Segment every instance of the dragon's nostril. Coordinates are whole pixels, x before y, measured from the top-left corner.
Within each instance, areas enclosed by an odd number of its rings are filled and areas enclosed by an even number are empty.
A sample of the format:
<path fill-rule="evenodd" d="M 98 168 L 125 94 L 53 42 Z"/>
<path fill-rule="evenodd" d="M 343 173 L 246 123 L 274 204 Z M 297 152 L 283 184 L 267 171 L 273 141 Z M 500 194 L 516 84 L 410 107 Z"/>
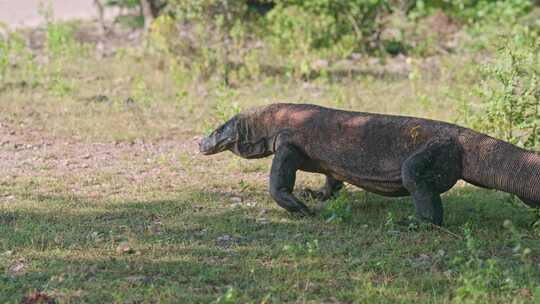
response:
<path fill-rule="evenodd" d="M 199 144 L 199 148 L 201 151 L 205 150 L 206 143 L 204 139 L 200 141 Z"/>

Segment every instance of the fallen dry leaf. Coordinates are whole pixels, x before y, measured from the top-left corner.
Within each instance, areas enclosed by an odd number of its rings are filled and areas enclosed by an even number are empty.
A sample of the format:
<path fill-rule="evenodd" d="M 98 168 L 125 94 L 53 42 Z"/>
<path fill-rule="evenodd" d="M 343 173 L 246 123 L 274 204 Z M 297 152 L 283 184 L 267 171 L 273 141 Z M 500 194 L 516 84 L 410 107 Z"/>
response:
<path fill-rule="evenodd" d="M 29 295 L 24 297 L 21 301 L 21 304 L 54 304 L 56 303 L 55 299 L 42 292 L 34 292 Z"/>

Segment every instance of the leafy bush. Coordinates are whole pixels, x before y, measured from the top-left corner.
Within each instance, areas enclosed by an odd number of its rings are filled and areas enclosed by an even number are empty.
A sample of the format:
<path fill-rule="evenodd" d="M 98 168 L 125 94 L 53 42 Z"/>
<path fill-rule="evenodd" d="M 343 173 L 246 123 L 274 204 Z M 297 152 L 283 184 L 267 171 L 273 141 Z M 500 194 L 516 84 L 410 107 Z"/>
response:
<path fill-rule="evenodd" d="M 348 50 L 351 43 L 354 49 L 367 49 L 371 46 L 367 42 L 372 42 L 377 39 L 377 34 L 380 30 L 379 16 L 389 10 L 388 2 L 384 0 L 334 1 L 328 0 L 312 0 L 308 1 L 294 0 L 277 1 L 277 4 L 268 15 L 272 35 L 279 42 L 280 46 L 290 51 L 296 48 L 298 44 L 304 45 L 311 50 L 334 49 L 338 46 L 346 45 Z"/>
<path fill-rule="evenodd" d="M 35 57 L 31 50 L 26 47 L 26 43 L 24 37 L 19 33 L 7 30 L 7 27 L 4 35 L 0 35 L 0 83 L 5 82 L 10 76 L 7 74 L 16 69 L 18 69 L 22 78 L 20 84 L 35 87 L 39 82 L 40 73 L 39 68 L 36 62 Z"/>
<path fill-rule="evenodd" d="M 527 148 L 540 151 L 540 47 L 538 34 L 525 29 L 513 37 L 506 40 L 505 44 L 497 53 L 494 61 L 486 66 L 483 71 L 484 81 L 479 91 L 479 95 L 482 101 L 483 111 L 477 114 L 475 126 L 495 136 Z"/>
<path fill-rule="evenodd" d="M 398 6 L 388 0 L 252 0 L 235 1 L 229 0 L 146 0 L 156 8 L 153 13 L 161 15 L 155 19 L 151 28 L 151 40 L 160 51 L 164 51 L 170 59 L 175 75 L 185 74 L 194 79 L 205 80 L 219 75 L 219 80 L 227 84 L 238 79 L 257 79 L 261 73 L 276 71 L 297 77 L 308 78 L 319 73 L 323 76 L 333 62 L 356 53 L 385 54 L 396 55 L 402 53 L 424 57 L 457 49 L 462 41 L 453 37 L 463 26 L 467 26 L 472 37 L 469 47 L 484 49 L 500 35 L 512 32 L 523 16 L 531 11 L 534 5 L 532 1 L 522 0 L 499 1 L 489 0 L 427 1 L 423 0 L 403 1 Z M 109 4 L 140 7 L 140 0 L 109 0 Z M 500 27 L 502 21 L 508 26 Z"/>
<path fill-rule="evenodd" d="M 410 2 L 408 9 L 411 17 L 415 18 L 431 14 L 435 11 L 441 10 L 454 18 L 470 24 L 476 23 L 480 21 L 484 22 L 488 20 L 505 21 L 509 21 L 509 19 L 515 19 L 529 11 L 533 4 L 531 0 L 459 0 L 455 1 L 437 0 L 417 0 Z"/>
<path fill-rule="evenodd" d="M 284 0 L 276 1 L 276 5 L 267 16 L 270 40 L 275 50 L 288 58 L 288 63 L 296 74 L 307 75 L 312 69 L 313 63 L 321 58 L 333 60 L 346 57 L 355 51 L 372 51 L 381 45 L 379 39 L 382 28 L 381 17 L 390 10 L 387 0 L 363 0 L 351 1 L 311 0 L 307 1 L 295 0 Z"/>
<path fill-rule="evenodd" d="M 174 16 L 174 20 L 169 17 L 157 18 L 169 18 L 166 33 L 157 27 L 153 27 L 155 35 L 162 35 L 162 48 L 177 58 L 181 66 L 190 71 L 199 78 L 206 79 L 217 73 L 221 76 L 224 83 L 228 84 L 230 68 L 232 68 L 233 56 L 240 55 L 243 48 L 245 29 L 244 23 L 250 16 L 244 1 L 214 0 L 188 1 L 171 0 L 168 3 L 167 12 Z"/>
<path fill-rule="evenodd" d="M 230 71 L 239 66 L 235 63 L 249 62 L 251 66 L 245 68 L 245 73 L 257 75 L 261 69 L 245 58 L 260 57 L 259 52 L 252 52 L 259 44 L 253 41 L 265 41 L 272 46 L 273 54 L 285 58 L 285 62 L 296 75 L 307 75 L 312 69 L 313 63 L 322 58 L 332 60 L 346 57 L 355 51 L 367 51 L 376 49 L 382 45 L 379 41 L 380 37 L 382 15 L 391 10 L 386 0 L 332 1 L 328 0 L 292 1 L 273 1 L 273 6 L 266 15 L 253 8 L 253 3 L 246 1 L 212 0 L 191 1 L 169 0 L 165 11 L 167 16 L 159 16 L 152 31 L 154 36 L 162 36 L 160 46 L 178 59 L 181 66 L 203 79 L 208 78 L 217 73 L 228 83 Z M 166 19 L 174 24 L 165 31 L 160 31 L 164 24 L 159 19 Z"/>

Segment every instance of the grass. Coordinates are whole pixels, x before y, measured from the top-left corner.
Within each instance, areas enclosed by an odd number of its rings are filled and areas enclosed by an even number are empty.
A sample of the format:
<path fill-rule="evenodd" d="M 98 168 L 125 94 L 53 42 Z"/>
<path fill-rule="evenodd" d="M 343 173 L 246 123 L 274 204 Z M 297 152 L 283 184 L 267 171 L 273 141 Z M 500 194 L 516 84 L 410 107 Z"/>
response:
<path fill-rule="evenodd" d="M 1 222 L 3 275 L 1 280 L 2 302 L 16 302 L 22 295 L 34 290 L 43 290 L 65 302 L 210 302 L 231 289 L 235 290 L 239 302 L 318 302 L 323 301 L 346 302 L 450 302 L 463 284 L 459 277 L 468 271 L 464 262 L 454 262 L 456 258 L 468 259 L 462 228 L 468 222 L 472 227 L 472 237 L 481 243 L 481 259 L 495 259 L 499 271 L 522 288 L 514 290 L 491 290 L 486 300 L 503 303 L 512 300 L 528 303 L 538 283 L 537 278 L 522 282 L 521 273 L 524 264 L 513 256 L 511 234 L 501 223 L 509 218 L 523 236 L 522 245 L 538 253 L 540 245 L 528 226 L 532 218 L 525 208 L 509 204 L 504 195 L 484 190 L 459 188 L 445 196 L 446 230 L 428 230 L 412 231 L 389 223 L 389 214 L 395 218 L 407 217 L 413 210 L 409 199 L 392 200 L 371 195 L 365 200 L 359 192 L 352 192 L 351 221 L 344 223 L 328 223 L 321 215 L 314 218 L 295 218 L 278 209 L 260 185 L 241 193 L 244 204 L 239 205 L 231 201 L 232 193 L 193 188 L 177 189 L 168 192 L 151 189 L 160 185 L 147 185 L 143 188 L 126 186 L 118 197 L 95 199 L 77 195 L 61 189 L 52 194 L 28 192 L 28 189 L 55 187 L 53 180 L 19 181 L 13 184 L 2 184 L 2 193 L 13 193 L 12 203 L 3 203 Z M 118 245 L 128 243 L 130 253 L 118 253 Z M 24 268 L 15 274 L 11 268 L 18 263 L 24 263 Z M 539 263 L 536 255 L 530 263 Z M 227 179 L 235 177 L 222 174 Z"/>
<path fill-rule="evenodd" d="M 277 75 L 239 83 L 233 88 L 225 88 L 212 82 L 190 82 L 169 67 L 167 58 L 136 48 L 127 48 L 101 60 L 91 56 L 62 57 L 62 69 L 40 75 L 36 86 L 25 85 L 23 75 L 28 72 L 12 66 L 0 92 L 0 303 L 19 303 L 23 297 L 39 290 L 63 303 L 208 303 L 320 303 L 530 303 L 540 301 L 539 235 L 530 225 L 534 214 L 505 194 L 461 185 L 444 195 L 445 229 L 401 227 L 395 223 L 413 213 L 411 198 L 391 199 L 369 194 L 348 186 L 329 207 L 311 205 L 319 211 L 314 218 L 301 218 L 286 213 L 273 202 L 267 192 L 270 159 L 247 161 L 226 153 L 207 158 L 197 154 L 197 138 L 240 108 L 280 101 L 309 102 L 339 108 L 419 116 L 459 122 L 459 101 L 475 84 L 466 59 L 454 54 L 439 59 L 438 77 L 411 67 L 412 74 L 380 75 L 358 72 L 344 77 L 332 75 L 304 82 Z M 321 177 L 300 172 L 297 186 L 315 187 L 323 182 Z"/>

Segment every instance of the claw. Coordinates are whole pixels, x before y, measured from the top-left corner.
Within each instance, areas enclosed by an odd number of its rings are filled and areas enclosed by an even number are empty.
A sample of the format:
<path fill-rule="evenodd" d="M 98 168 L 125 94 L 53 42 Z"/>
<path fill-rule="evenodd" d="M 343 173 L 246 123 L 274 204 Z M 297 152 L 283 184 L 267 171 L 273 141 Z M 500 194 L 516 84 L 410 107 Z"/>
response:
<path fill-rule="evenodd" d="M 302 216 L 306 216 L 310 217 L 315 216 L 315 212 L 310 209 L 306 208 L 301 208 L 303 209 L 297 210 L 299 211 L 298 214 Z"/>
<path fill-rule="evenodd" d="M 436 225 L 431 223 L 427 220 L 424 220 L 413 217 L 409 217 L 401 220 L 397 222 L 397 225 L 405 227 L 409 230 L 411 231 L 415 231 L 421 228 L 424 229 L 427 227 L 431 227 L 431 225 Z"/>
<path fill-rule="evenodd" d="M 324 193 L 321 191 L 317 191 L 307 188 L 305 188 L 299 192 L 299 197 L 305 200 L 314 200 L 323 201 L 325 197 Z"/>

